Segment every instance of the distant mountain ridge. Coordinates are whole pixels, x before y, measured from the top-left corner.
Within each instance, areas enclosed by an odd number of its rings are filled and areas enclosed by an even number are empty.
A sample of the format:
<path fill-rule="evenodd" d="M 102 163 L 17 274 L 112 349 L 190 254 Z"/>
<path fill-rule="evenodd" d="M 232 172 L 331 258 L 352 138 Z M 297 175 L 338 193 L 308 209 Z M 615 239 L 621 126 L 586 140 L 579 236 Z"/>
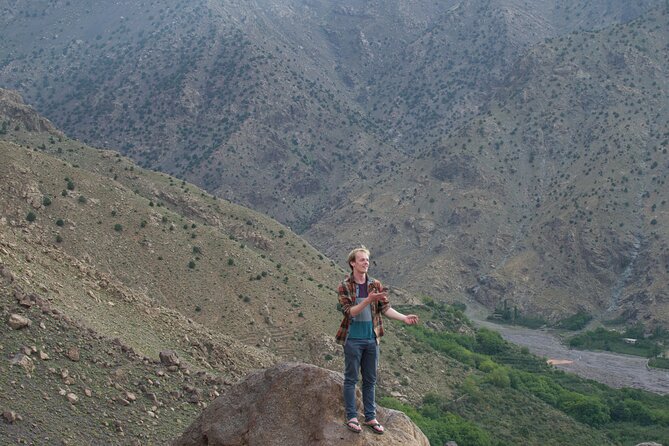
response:
<path fill-rule="evenodd" d="M 0 84 L 19 89 L 29 102 L 69 133 L 100 146 L 119 148 L 142 164 L 181 176 L 215 194 L 249 206 L 291 226 L 332 257 L 360 242 L 372 246 L 377 273 L 400 285 L 447 300 L 475 299 L 493 308 L 506 300 L 527 312 L 540 314 L 553 321 L 578 311 L 664 324 L 664 306 L 664 220 L 661 201 L 651 203 L 646 195 L 663 185 L 639 182 L 626 188 L 639 199 L 602 198 L 602 207 L 579 207 L 578 218 L 549 209 L 547 202 L 558 201 L 558 208 L 574 206 L 569 200 L 603 186 L 577 175 L 579 165 L 598 138 L 640 149 L 634 157 L 637 169 L 665 171 L 664 163 L 644 151 L 662 150 L 666 94 L 665 1 L 508 1 L 314 2 L 168 2 L 147 6 L 129 2 L 89 5 L 74 1 L 57 6 L 15 2 L 5 8 L 2 34 L 7 43 L 0 51 Z M 628 168 L 596 155 L 589 163 L 590 172 Z M 642 118 L 631 102 L 648 103 L 659 116 L 625 123 L 621 119 Z M 617 185 L 635 178 L 628 172 L 608 176 Z M 601 113 L 610 117 L 592 120 L 587 113 Z M 576 121 L 574 106 L 585 113 Z M 643 132 L 656 126 L 650 138 Z M 601 222 L 593 229 L 587 220 Z"/>

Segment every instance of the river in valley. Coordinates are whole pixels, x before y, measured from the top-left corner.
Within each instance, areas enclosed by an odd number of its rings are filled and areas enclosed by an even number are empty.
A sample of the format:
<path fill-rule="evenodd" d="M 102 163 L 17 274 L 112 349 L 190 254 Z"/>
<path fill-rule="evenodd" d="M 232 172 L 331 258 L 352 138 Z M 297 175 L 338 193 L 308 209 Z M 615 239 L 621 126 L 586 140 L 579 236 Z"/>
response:
<path fill-rule="evenodd" d="M 586 351 L 570 349 L 561 343 L 558 337 L 549 331 L 528 329 L 523 327 L 495 324 L 491 322 L 472 319 L 475 324 L 499 332 L 504 339 L 515 344 L 526 347 L 536 355 L 555 360 L 563 360 L 568 363 L 556 365 L 559 369 L 618 388 L 623 387 L 639 388 L 660 394 L 669 394 L 669 370 L 648 368 L 646 358 L 599 351 Z"/>

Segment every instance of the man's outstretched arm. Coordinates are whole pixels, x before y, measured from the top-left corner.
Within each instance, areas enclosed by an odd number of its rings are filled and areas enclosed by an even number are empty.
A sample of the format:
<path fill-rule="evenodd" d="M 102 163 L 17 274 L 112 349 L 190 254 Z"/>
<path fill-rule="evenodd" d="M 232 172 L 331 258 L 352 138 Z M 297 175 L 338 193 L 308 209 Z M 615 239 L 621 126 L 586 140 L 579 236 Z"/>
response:
<path fill-rule="evenodd" d="M 393 308 L 388 308 L 383 314 L 387 317 L 391 319 L 397 320 L 403 322 L 408 325 L 414 325 L 419 323 L 419 317 L 413 314 L 405 315 L 397 311 Z"/>

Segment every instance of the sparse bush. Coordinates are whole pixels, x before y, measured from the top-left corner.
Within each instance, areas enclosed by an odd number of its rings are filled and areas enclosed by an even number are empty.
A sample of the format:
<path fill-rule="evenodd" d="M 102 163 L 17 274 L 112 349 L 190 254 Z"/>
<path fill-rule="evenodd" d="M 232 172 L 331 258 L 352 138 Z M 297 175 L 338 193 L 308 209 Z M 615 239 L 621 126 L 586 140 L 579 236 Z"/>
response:
<path fill-rule="evenodd" d="M 63 227 L 64 225 L 64 221 L 63 219 L 60 219 L 56 220 L 56 225 L 60 227 Z"/>
<path fill-rule="evenodd" d="M 190 269 L 194 269 L 196 265 L 195 261 L 191 260 L 190 262 L 189 260 L 188 266 Z"/>
<path fill-rule="evenodd" d="M 42 204 L 45 206 L 48 206 L 52 204 L 52 200 L 47 196 L 44 196 L 42 200 Z"/>
<path fill-rule="evenodd" d="M 486 382 L 500 388 L 507 388 L 510 386 L 511 382 L 508 371 L 503 367 L 498 367 L 489 372 L 486 378 Z"/>
<path fill-rule="evenodd" d="M 583 328 L 592 320 L 592 316 L 585 312 L 581 311 L 567 318 L 560 321 L 555 327 L 568 330 L 575 331 L 579 330 Z"/>
<path fill-rule="evenodd" d="M 37 216 L 33 211 L 31 211 L 26 215 L 26 219 L 27 221 L 32 223 L 33 222 L 36 220 Z"/>
<path fill-rule="evenodd" d="M 118 232 L 121 232 L 123 229 L 122 225 L 119 223 L 118 223 L 114 225 L 114 230 Z"/>

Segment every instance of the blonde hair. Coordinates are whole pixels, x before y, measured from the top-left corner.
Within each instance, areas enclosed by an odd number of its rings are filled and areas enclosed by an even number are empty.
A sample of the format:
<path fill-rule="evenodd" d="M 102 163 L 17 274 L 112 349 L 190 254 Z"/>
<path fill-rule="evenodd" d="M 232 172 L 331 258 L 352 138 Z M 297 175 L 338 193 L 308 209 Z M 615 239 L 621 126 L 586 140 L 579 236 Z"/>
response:
<path fill-rule="evenodd" d="M 361 245 L 361 246 L 354 249 L 348 254 L 348 258 L 347 262 L 351 270 L 353 272 L 353 268 L 350 263 L 356 260 L 356 256 L 358 252 L 363 252 L 367 254 L 368 256 L 370 255 L 370 251 L 363 245 Z"/>

